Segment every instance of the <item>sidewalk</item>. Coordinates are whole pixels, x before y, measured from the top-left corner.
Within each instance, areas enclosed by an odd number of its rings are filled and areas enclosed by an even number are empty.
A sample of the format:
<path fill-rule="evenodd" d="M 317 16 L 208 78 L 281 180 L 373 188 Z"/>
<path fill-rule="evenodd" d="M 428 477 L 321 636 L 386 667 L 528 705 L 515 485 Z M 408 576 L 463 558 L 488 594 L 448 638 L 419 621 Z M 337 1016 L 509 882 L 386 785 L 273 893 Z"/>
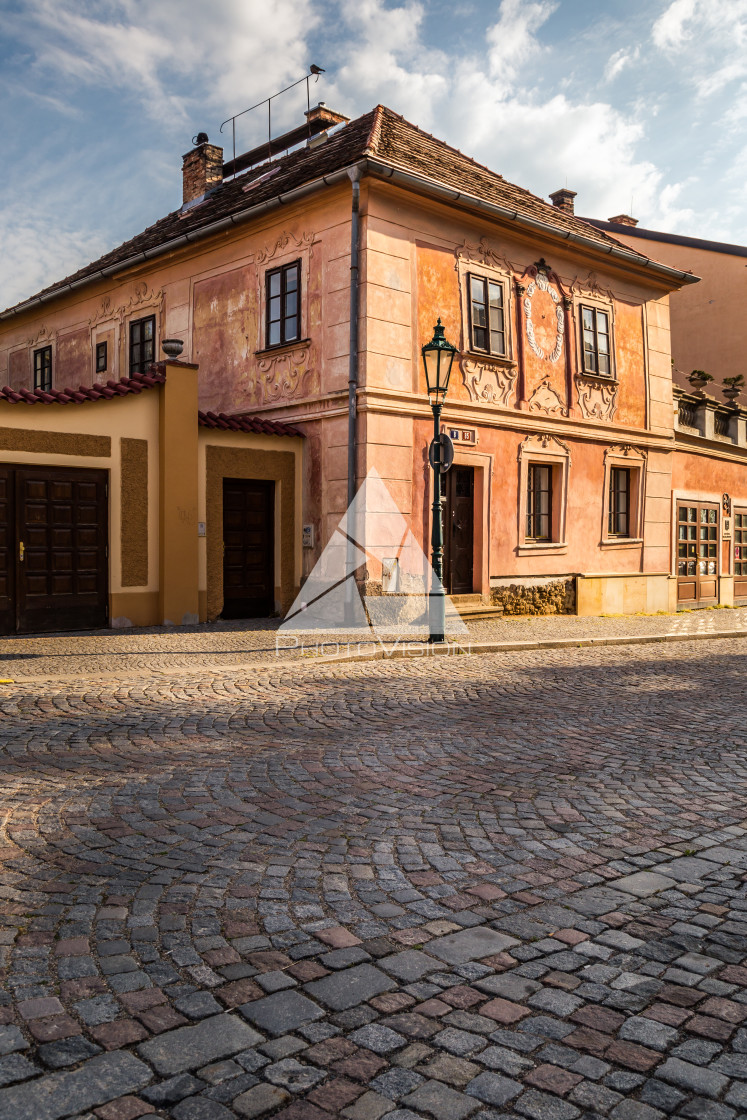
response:
<path fill-rule="evenodd" d="M 280 631 L 281 619 L 261 619 L 214 623 L 182 628 L 163 627 L 126 630 L 108 630 L 0 639 L 0 677 L 15 680 L 74 676 L 112 677 L 120 674 L 167 673 L 173 670 L 194 670 L 278 664 L 345 657 L 422 656 L 429 651 L 421 645 L 407 650 L 411 638 L 382 647 L 374 636 L 361 640 L 360 635 L 310 633 L 299 637 L 298 647 L 293 636 Z M 523 616 L 476 620 L 467 623 L 469 634 L 460 643 L 464 651 L 474 653 L 555 645 L 639 642 L 747 635 L 747 607 L 652 615 L 583 617 L 569 616 Z"/>

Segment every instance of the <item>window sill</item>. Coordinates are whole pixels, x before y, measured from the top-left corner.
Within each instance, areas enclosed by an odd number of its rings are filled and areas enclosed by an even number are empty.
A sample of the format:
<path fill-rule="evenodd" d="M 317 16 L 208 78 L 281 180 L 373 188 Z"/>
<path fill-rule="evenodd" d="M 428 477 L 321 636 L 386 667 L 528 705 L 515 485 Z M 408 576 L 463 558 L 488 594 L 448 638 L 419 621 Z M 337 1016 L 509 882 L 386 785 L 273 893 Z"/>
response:
<path fill-rule="evenodd" d="M 644 543 L 643 538 L 616 537 L 608 537 L 600 541 L 600 548 L 629 548 L 638 547 Z"/>
<path fill-rule="evenodd" d="M 297 340 L 261 349 L 254 351 L 254 357 L 262 357 L 290 351 L 300 348 L 306 348 L 310 346 L 311 342 L 310 337 Z"/>
<path fill-rule="evenodd" d="M 568 542 L 536 541 L 523 541 L 518 546 L 517 551 L 520 556 L 523 553 L 553 552 L 556 553 L 568 549 Z"/>
<path fill-rule="evenodd" d="M 604 382 L 602 383 L 617 385 L 618 381 L 617 377 L 613 374 L 602 374 L 589 371 L 577 370 L 574 377 L 590 380 Z"/>
<path fill-rule="evenodd" d="M 507 356 L 496 355 L 473 349 L 469 349 L 460 352 L 460 358 L 468 360 L 486 362 L 498 366 L 511 369 L 517 368 L 517 361 Z"/>

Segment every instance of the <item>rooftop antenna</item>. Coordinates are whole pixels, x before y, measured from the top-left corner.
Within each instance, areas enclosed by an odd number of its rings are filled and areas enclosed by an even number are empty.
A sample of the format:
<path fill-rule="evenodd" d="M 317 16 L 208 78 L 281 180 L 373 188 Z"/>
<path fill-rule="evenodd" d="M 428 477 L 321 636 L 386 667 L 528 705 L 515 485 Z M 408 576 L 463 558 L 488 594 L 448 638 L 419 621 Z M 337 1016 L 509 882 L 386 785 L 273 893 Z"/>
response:
<path fill-rule="evenodd" d="M 268 109 L 268 158 L 272 157 L 271 138 L 271 105 L 273 100 L 304 82 L 306 83 L 307 101 L 307 120 L 309 124 L 309 136 L 311 136 L 310 120 L 308 114 L 310 110 L 310 81 L 312 76 L 317 83 L 320 74 L 325 73 L 324 69 L 311 63 L 308 73 L 298 80 L 278 92 L 233 116 L 226 119 L 221 125 L 219 130 L 222 134 L 225 125 L 230 122 L 232 126 L 232 137 L 233 157 L 234 165 L 236 160 L 236 119 L 266 104 Z"/>

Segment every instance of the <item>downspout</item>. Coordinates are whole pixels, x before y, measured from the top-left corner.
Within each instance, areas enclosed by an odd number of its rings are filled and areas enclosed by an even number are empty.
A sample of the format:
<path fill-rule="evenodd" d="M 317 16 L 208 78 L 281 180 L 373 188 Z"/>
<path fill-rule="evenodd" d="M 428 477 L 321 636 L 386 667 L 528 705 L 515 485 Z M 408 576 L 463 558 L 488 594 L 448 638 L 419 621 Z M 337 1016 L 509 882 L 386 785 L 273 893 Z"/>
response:
<path fill-rule="evenodd" d="M 360 169 L 356 165 L 347 171 L 352 183 L 351 234 L 350 261 L 350 315 L 348 396 L 348 454 L 347 505 L 350 506 L 354 499 L 356 490 L 356 430 L 357 408 L 358 367 L 359 297 L 359 216 L 360 194 Z"/>
<path fill-rule="evenodd" d="M 350 267 L 350 282 L 348 408 L 348 439 L 347 510 L 349 511 L 354 500 L 356 489 L 356 459 L 357 443 L 356 438 L 358 371 L 359 289 L 359 233 L 360 169 L 355 166 L 347 170 L 352 183 Z M 346 541 L 345 622 L 347 626 L 354 627 L 360 615 L 360 599 L 353 575 L 357 568 L 356 558 L 357 552 L 353 539 L 355 528 L 347 521 Z"/>

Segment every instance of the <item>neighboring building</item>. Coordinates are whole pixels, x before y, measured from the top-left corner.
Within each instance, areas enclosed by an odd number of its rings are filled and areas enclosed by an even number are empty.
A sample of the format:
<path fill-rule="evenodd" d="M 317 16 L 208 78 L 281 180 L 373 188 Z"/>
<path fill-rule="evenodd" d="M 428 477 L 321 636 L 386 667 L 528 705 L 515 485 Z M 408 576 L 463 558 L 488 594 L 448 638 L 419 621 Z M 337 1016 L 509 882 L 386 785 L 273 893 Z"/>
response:
<path fill-rule="evenodd" d="M 701 277 L 699 285 L 679 289 L 670 295 L 671 342 L 673 363 L 675 450 L 672 473 L 672 519 L 677 580 L 677 603 L 682 606 L 747 603 L 747 410 L 738 404 L 739 393 L 723 381 L 747 375 L 747 247 L 640 228 L 634 218 L 621 214 L 604 222 L 590 219 L 593 226 L 670 266 L 691 271 Z M 694 371 L 704 371 L 713 379 L 704 383 L 690 380 Z"/>
<path fill-rule="evenodd" d="M 192 624 L 227 608 L 230 617 L 288 609 L 296 593 L 301 575 L 300 518 L 303 438 L 294 427 L 256 418 L 235 419 L 197 411 L 197 367 L 171 360 L 126 379 L 76 391 L 12 389 L 0 390 L 0 634 L 161 623 Z"/>
<path fill-rule="evenodd" d="M 184 339 L 184 361 L 198 363 L 200 408 L 209 412 L 278 420 L 303 430 L 304 575 L 309 573 L 347 505 L 348 393 L 352 376 L 357 404 L 356 484 L 375 466 L 425 551 L 429 551 L 432 474 L 426 457 L 433 426 L 419 353 L 439 317 L 459 351 L 444 412 L 445 426 L 455 437 L 456 458 L 445 484 L 446 590 L 502 604 L 508 610 L 576 609 L 582 613 L 673 609 L 676 599 L 671 506 L 674 441 L 668 296 L 697 278 L 683 269 L 658 263 L 572 215 L 572 192 L 558 192 L 553 207 L 380 107 L 352 122 L 320 106 L 310 113 L 308 143 L 271 163 L 259 163 L 267 149 L 224 163 L 221 150 L 205 138 L 184 157 L 184 201 L 181 209 L 67 279 L 0 315 L 0 377 L 14 389 L 60 387 L 135 376 L 148 369 L 165 337 Z M 225 513 L 208 499 L 205 516 L 219 542 Z M 350 243 L 359 219 L 360 282 Z M 368 565 L 369 591 L 381 585 L 381 572 Z M 207 618 L 220 612 L 219 602 L 205 606 Z"/>

